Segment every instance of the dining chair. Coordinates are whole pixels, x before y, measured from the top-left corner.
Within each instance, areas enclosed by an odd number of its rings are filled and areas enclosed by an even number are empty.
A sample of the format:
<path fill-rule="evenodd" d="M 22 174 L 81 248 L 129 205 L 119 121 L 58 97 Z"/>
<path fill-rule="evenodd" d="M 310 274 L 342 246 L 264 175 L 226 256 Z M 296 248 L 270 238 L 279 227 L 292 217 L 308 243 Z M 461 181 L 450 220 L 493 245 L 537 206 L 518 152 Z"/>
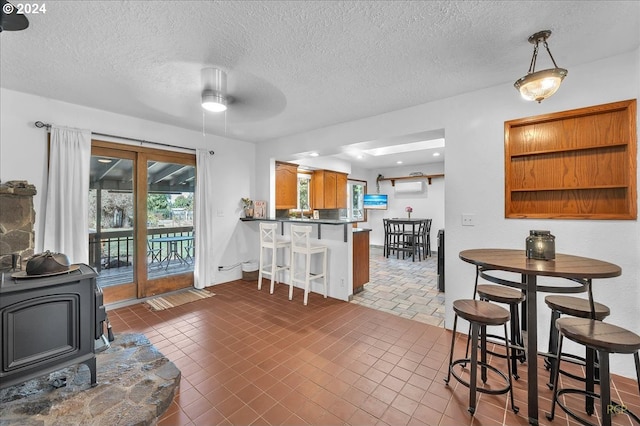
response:
<path fill-rule="evenodd" d="M 161 248 L 154 248 L 150 241 L 148 239 L 147 242 L 147 247 L 148 245 L 147 254 L 147 258 L 150 258 L 149 266 L 150 265 L 156 262 L 161 263 Z"/>

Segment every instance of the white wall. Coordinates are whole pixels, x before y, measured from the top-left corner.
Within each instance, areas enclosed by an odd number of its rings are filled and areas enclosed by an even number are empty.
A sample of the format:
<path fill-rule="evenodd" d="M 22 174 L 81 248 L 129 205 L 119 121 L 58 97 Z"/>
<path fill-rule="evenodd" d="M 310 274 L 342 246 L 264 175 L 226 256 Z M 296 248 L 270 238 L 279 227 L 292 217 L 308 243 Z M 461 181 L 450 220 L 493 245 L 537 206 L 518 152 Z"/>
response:
<path fill-rule="evenodd" d="M 222 217 L 216 213 L 215 241 L 216 253 L 212 261 L 219 265 L 228 265 L 256 258 L 257 249 L 247 246 L 242 234 L 245 230 L 239 226 L 240 197 L 253 197 L 255 153 L 255 144 L 211 135 L 204 137 L 201 133 L 135 118 L 4 89 L 0 89 L 0 180 L 26 180 L 35 185 L 38 192 L 34 200 L 36 215 L 36 250 L 42 250 L 44 198 L 46 193 L 47 147 L 47 132 L 34 126 L 35 121 L 88 129 L 98 132 L 171 144 L 192 148 L 206 148 L 215 151 L 215 155 L 220 185 L 215 189 Z M 241 276 L 242 271 L 238 268 L 229 272 L 216 274 L 215 283 L 233 280 Z"/>
<path fill-rule="evenodd" d="M 396 217 L 403 218 L 408 217 L 405 208 L 409 205 L 413 210 L 411 218 L 432 218 L 431 235 L 431 250 L 435 251 L 437 247 L 437 230 L 444 228 L 445 212 L 445 178 L 433 178 L 430 186 L 425 178 L 418 181 L 396 181 L 396 186 L 402 182 L 422 182 L 423 191 L 418 193 L 411 192 L 407 193 L 396 192 L 390 181 L 380 181 L 380 193 L 387 194 L 389 202 L 388 211 L 368 211 L 368 220 L 372 231 L 369 242 L 374 245 L 383 245 L 384 239 L 383 218 L 391 218 Z M 375 170 L 368 184 L 367 188 L 370 193 L 376 193 L 376 178 L 378 174 L 388 177 L 398 177 L 407 176 L 413 172 L 421 172 L 425 175 L 438 174 L 444 174 L 444 162 L 412 166 L 404 166 Z"/>
<path fill-rule="evenodd" d="M 446 140 L 445 185 L 446 259 L 446 325 L 451 328 L 453 317 L 451 305 L 454 300 L 472 296 L 474 268 L 458 259 L 458 253 L 463 249 L 485 247 L 523 248 L 528 229 L 549 229 L 556 237 L 556 252 L 602 259 L 621 265 L 622 277 L 594 281 L 594 295 L 597 300 L 610 306 L 612 311 L 609 321 L 640 333 L 640 325 L 636 313 L 640 304 L 640 230 L 637 221 L 593 220 L 529 220 L 504 218 L 504 121 L 640 97 L 640 50 L 571 68 L 560 90 L 551 98 L 540 104 L 522 101 L 511 82 L 459 96 L 377 116 L 277 139 L 257 146 L 257 194 L 267 197 L 270 183 L 260 177 L 268 177 L 268 166 L 262 158 L 277 158 L 318 147 L 335 147 L 351 143 L 445 128 Z M 539 333 L 540 348 L 544 350 L 548 334 L 549 311 L 540 296 L 538 309 L 540 322 Z M 630 356 L 613 356 L 612 371 L 634 378 L 633 361 Z M 461 227 L 462 213 L 475 213 L 477 226 Z"/>

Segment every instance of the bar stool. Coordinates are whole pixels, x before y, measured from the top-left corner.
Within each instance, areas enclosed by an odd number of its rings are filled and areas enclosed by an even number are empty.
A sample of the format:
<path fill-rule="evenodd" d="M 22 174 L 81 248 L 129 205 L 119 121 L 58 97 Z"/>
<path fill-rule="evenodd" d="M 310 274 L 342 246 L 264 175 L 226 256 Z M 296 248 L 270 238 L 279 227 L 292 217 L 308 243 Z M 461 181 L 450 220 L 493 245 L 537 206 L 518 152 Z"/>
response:
<path fill-rule="evenodd" d="M 518 381 L 519 377 L 517 370 L 517 361 L 524 362 L 526 358 L 523 350 L 524 346 L 520 324 L 519 305 L 525 300 L 525 296 L 523 292 L 503 285 L 492 285 L 482 284 L 476 286 L 476 291 L 479 299 L 481 300 L 505 304 L 509 305 L 510 319 L 510 337 L 511 355 L 507 352 L 504 354 L 488 351 L 489 354 L 503 358 L 509 358 L 511 361 L 511 370 L 514 378 Z M 495 335 L 487 335 L 487 337 L 506 340 L 506 334 L 505 337 Z"/>
<path fill-rule="evenodd" d="M 598 352 L 600 367 L 600 394 L 586 390 L 571 388 L 559 389 L 558 384 L 559 375 L 562 358 L 557 357 L 554 379 L 554 389 L 552 401 L 551 412 L 546 416 L 548 420 L 553 420 L 556 404 L 571 417 L 583 425 L 595 426 L 570 410 L 558 397 L 564 394 L 580 394 L 600 399 L 602 426 L 611 426 L 611 413 L 625 413 L 640 424 L 640 418 L 620 403 L 611 400 L 610 376 L 609 367 L 609 354 L 613 353 L 630 354 L 634 355 L 639 395 L 640 393 L 640 336 L 623 328 L 600 321 L 587 318 L 561 318 L 556 321 L 556 326 L 558 330 L 558 350 L 561 354 L 564 337 Z"/>
<path fill-rule="evenodd" d="M 548 352 L 553 355 L 554 358 L 558 357 L 558 331 L 556 328 L 556 321 L 563 315 L 568 315 L 574 317 L 590 319 L 592 318 L 591 306 L 589 300 L 573 296 L 555 295 L 550 295 L 545 297 L 545 302 L 552 312 L 551 316 L 549 342 Z M 567 361 L 587 367 L 590 374 L 597 371 L 597 360 L 587 360 L 588 356 L 584 357 L 570 354 L 560 354 Z M 600 303 L 594 302 L 595 311 L 593 317 L 595 319 L 601 321 L 610 314 L 610 309 L 605 305 Z M 551 362 L 551 358 L 545 358 L 545 364 L 548 370 L 550 370 L 550 375 L 548 387 L 552 388 L 554 373 L 555 363 Z M 573 374 L 567 371 L 560 371 L 560 373 L 577 380 L 585 382 L 587 378 Z M 593 411 L 592 409 L 588 409 L 590 415 Z"/>
<path fill-rule="evenodd" d="M 261 290 L 263 277 L 266 273 L 271 278 L 270 295 L 274 293 L 274 280 L 278 283 L 277 274 L 282 271 L 290 269 L 287 265 L 278 265 L 277 259 L 278 257 L 278 249 L 291 248 L 291 241 L 277 236 L 278 223 L 272 223 L 260 222 L 260 254 L 259 263 L 258 286 L 258 290 Z M 265 250 L 271 250 L 270 262 L 266 262 Z"/>
<path fill-rule="evenodd" d="M 312 230 L 311 226 L 292 225 L 291 226 L 291 248 L 289 301 L 292 300 L 294 283 L 299 283 L 304 285 L 304 305 L 307 305 L 310 288 L 310 281 L 317 279 L 322 279 L 324 290 L 324 297 L 327 298 L 327 265 L 328 247 L 324 245 L 312 244 L 310 236 Z M 314 254 L 322 254 L 322 271 L 319 273 L 311 273 L 311 256 Z M 296 259 L 296 255 L 303 255 L 305 258 L 305 268 L 301 279 L 297 276 Z"/>
<path fill-rule="evenodd" d="M 505 336 L 507 336 L 507 325 L 510 315 L 509 311 L 490 302 L 470 299 L 468 300 L 457 300 L 453 302 L 453 308 L 455 312 L 448 373 L 445 383 L 449 383 L 451 375 L 462 384 L 470 389 L 469 406 L 468 411 L 474 416 L 476 405 L 476 392 L 495 395 L 509 392 L 511 405 L 514 412 L 518 414 L 519 408 L 515 406 L 514 402 L 510 363 L 507 359 L 508 375 L 487 363 L 486 338 L 486 327 L 503 325 Z M 459 359 L 454 361 L 453 358 L 458 316 L 466 320 L 471 324 L 471 339 L 472 349 L 470 358 Z M 487 380 L 487 370 L 490 370 L 502 377 L 506 383 L 505 387 L 495 389 L 477 386 L 477 368 L 479 364 L 481 368 L 481 378 L 484 384 Z M 455 364 L 471 364 L 470 379 L 467 383 L 454 369 Z M 481 361 L 477 359 L 479 334 L 480 340 Z M 509 353 L 509 338 L 505 342 L 507 353 Z"/>

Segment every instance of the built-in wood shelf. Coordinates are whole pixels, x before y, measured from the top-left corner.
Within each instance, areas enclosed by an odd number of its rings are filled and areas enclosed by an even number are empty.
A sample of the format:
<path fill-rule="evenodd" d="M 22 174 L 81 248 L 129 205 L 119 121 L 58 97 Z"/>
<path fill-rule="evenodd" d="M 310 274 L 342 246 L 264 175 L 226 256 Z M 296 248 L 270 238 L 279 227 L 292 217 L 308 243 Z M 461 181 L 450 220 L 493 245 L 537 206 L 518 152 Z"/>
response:
<path fill-rule="evenodd" d="M 378 181 L 391 181 L 392 186 L 395 186 L 395 181 L 398 180 L 410 180 L 423 179 L 427 179 L 429 186 L 431 183 L 432 178 L 435 178 L 444 177 L 444 174 L 433 174 L 431 175 L 408 176 L 395 177 L 383 178 L 379 178 Z"/>
<path fill-rule="evenodd" d="M 637 219 L 636 170 L 637 137 L 636 126 L 636 99 L 525 118 L 505 122 L 505 218 L 594 219 Z"/>

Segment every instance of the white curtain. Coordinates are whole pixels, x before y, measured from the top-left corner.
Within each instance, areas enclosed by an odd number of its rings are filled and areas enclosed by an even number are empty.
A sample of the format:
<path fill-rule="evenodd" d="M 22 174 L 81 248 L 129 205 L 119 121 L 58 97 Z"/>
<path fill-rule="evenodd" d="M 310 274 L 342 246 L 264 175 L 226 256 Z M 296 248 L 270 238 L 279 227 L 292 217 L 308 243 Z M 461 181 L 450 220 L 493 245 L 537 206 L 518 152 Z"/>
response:
<path fill-rule="evenodd" d="M 87 130 L 75 129 L 52 126 L 50 142 L 49 173 L 46 199 L 44 237 L 43 249 L 66 254 L 72 263 L 88 263 L 88 204 L 91 149 L 91 132 Z"/>
<path fill-rule="evenodd" d="M 194 279 L 194 286 L 200 289 L 213 285 L 216 266 L 212 260 L 214 256 L 213 232 L 214 224 L 215 199 L 213 191 L 215 187 L 214 167 L 214 158 L 213 151 L 198 149 L 196 153 L 196 179 L 194 220 L 195 252 Z"/>

